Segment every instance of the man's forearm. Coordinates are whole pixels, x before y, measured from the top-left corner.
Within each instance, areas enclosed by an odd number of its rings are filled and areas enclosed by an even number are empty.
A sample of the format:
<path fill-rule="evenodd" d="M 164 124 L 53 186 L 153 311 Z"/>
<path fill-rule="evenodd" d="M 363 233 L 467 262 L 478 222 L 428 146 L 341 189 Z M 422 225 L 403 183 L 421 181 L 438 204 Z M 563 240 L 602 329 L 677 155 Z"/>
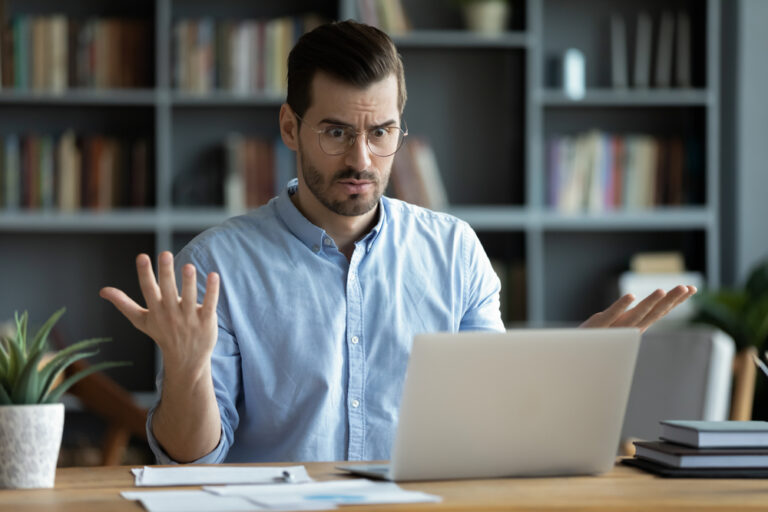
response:
<path fill-rule="evenodd" d="M 161 399 L 152 419 L 152 433 L 168 455 L 177 462 L 191 462 L 211 452 L 219 443 L 221 432 L 221 422 L 212 382 L 210 365 L 206 365 L 197 375 L 186 375 L 167 372 L 164 377 Z"/>

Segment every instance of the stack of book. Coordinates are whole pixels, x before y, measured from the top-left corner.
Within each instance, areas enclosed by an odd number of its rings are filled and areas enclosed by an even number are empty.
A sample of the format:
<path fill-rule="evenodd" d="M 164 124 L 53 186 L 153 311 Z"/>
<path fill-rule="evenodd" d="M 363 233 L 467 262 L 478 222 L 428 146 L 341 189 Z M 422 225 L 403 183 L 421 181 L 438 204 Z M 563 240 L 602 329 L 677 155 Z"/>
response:
<path fill-rule="evenodd" d="M 302 34 L 313 29 L 326 20 L 314 13 L 301 16 L 265 19 L 217 20 L 211 17 L 179 20 L 174 24 L 173 65 L 174 82 L 177 89 L 186 92 L 204 94 L 217 90 L 227 91 L 237 94 L 246 94 L 260 92 L 284 93 L 286 89 L 287 61 L 288 54 Z"/>
<path fill-rule="evenodd" d="M 69 130 L 59 136 L 38 134 L 10 134 L 0 137 L 0 210 L 35 209 L 70 211 L 82 209 L 107 210 L 117 208 L 138 208 L 150 206 L 152 202 L 148 142 L 143 138 L 132 139 L 118 138 L 100 134 L 81 135 Z"/>
<path fill-rule="evenodd" d="M 661 422 L 662 432 L 660 441 L 635 441 L 636 452 L 634 458 L 623 459 L 622 462 L 663 476 L 676 477 L 694 477 L 735 478 L 746 477 L 763 478 L 768 477 L 768 421 L 715 421 L 667 420 Z"/>
<path fill-rule="evenodd" d="M 49 16 L 16 16 L 0 28 L 0 70 L 2 87 L 23 90 L 62 92 L 68 88 L 79 87 L 112 88 L 148 87 L 151 83 L 151 53 L 152 29 L 148 21 L 139 19 L 95 18 L 81 20 L 56 14 Z"/>
<path fill-rule="evenodd" d="M 357 19 L 364 23 L 375 26 L 388 33 L 394 35 L 402 35 L 409 31 L 411 23 L 407 16 L 401 0 L 357 0 Z"/>
<path fill-rule="evenodd" d="M 239 133 L 230 133 L 227 138 L 224 145 L 226 176 L 224 186 L 224 201 L 226 209 L 233 215 L 242 213 L 267 203 L 273 197 L 279 194 L 289 181 L 296 176 L 296 164 L 295 153 L 288 149 L 279 138 L 274 140 L 251 136 L 245 136 Z"/>
<path fill-rule="evenodd" d="M 553 135 L 547 142 L 547 173 L 548 177 L 547 206 L 560 212 L 569 213 L 585 211 L 600 212 L 621 209 L 639 210 L 656 208 L 660 206 L 678 206 L 703 203 L 703 168 L 699 159 L 700 147 L 695 139 L 684 140 L 680 137 L 662 138 L 645 135 L 619 135 L 594 130 L 589 132 L 573 135 Z"/>
<path fill-rule="evenodd" d="M 409 138 L 400 150 L 395 154 L 391 174 L 391 187 L 392 195 L 396 198 L 420 206 L 439 211 L 447 210 L 449 204 L 448 195 L 440 173 L 436 156 L 432 146 L 426 139 L 414 136 Z"/>

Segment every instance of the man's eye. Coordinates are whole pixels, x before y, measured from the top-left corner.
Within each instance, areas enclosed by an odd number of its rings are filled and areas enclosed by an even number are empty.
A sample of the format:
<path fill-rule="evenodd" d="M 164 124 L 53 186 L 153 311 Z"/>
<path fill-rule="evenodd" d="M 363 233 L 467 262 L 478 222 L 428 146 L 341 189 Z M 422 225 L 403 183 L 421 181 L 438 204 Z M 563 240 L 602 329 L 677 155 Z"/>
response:
<path fill-rule="evenodd" d="M 345 131 L 343 128 L 339 127 L 330 127 L 325 130 L 325 135 L 330 137 L 333 138 L 341 139 L 345 137 Z"/>
<path fill-rule="evenodd" d="M 387 136 L 389 132 L 387 128 L 375 128 L 369 133 L 369 137 L 376 138 L 383 138 Z"/>

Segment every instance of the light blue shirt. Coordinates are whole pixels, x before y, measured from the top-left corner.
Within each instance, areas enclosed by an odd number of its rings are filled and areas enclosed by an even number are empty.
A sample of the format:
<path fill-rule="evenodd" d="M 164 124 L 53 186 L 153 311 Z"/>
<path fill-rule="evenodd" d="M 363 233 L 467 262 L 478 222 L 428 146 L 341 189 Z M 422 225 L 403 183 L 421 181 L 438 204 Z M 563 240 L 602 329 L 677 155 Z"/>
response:
<path fill-rule="evenodd" d="M 417 333 L 468 330 L 504 330 L 499 307 L 500 283 L 474 231 L 462 220 L 385 197 L 381 198 L 377 225 L 356 244 L 351 260 L 347 260 L 324 230 L 310 223 L 296 208 L 289 197 L 297 187 L 294 179 L 281 195 L 255 211 L 231 219 L 197 236 L 176 256 L 176 273 L 187 262 L 195 265 L 201 277 L 214 270 L 222 276 L 218 311 L 219 335 L 212 358 L 212 377 L 222 423 L 221 440 L 214 450 L 196 463 L 230 462 L 366 460 L 388 459 L 396 428 L 402 388 L 413 337 Z M 148 425 L 149 443 L 160 463 L 173 463 L 151 434 L 151 410 Z M 204 279 L 198 279 L 201 301 L 204 291 Z"/>

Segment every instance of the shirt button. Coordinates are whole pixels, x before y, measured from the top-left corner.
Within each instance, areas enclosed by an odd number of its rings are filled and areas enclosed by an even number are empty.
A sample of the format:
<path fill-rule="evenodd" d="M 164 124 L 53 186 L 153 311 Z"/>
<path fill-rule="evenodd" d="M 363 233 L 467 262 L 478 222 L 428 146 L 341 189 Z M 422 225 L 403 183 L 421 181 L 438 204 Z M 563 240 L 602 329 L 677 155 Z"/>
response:
<path fill-rule="evenodd" d="M 360 404 L 360 403 L 357 399 L 353 400 L 351 404 L 353 408 L 358 408 Z"/>
<path fill-rule="evenodd" d="M 319 246 L 315 245 L 313 245 L 312 250 L 312 251 L 318 253 L 320 249 Z"/>
<path fill-rule="evenodd" d="M 356 276 L 355 275 L 354 273 L 350 273 L 349 275 L 349 279 L 350 281 L 354 281 Z"/>
<path fill-rule="evenodd" d="M 326 238 L 323 240 L 323 244 L 326 246 L 331 246 L 332 244 L 332 242 L 330 238 Z"/>
<path fill-rule="evenodd" d="M 359 340 L 360 339 L 356 336 L 354 336 L 351 338 L 351 342 L 354 344 L 358 344 Z"/>

